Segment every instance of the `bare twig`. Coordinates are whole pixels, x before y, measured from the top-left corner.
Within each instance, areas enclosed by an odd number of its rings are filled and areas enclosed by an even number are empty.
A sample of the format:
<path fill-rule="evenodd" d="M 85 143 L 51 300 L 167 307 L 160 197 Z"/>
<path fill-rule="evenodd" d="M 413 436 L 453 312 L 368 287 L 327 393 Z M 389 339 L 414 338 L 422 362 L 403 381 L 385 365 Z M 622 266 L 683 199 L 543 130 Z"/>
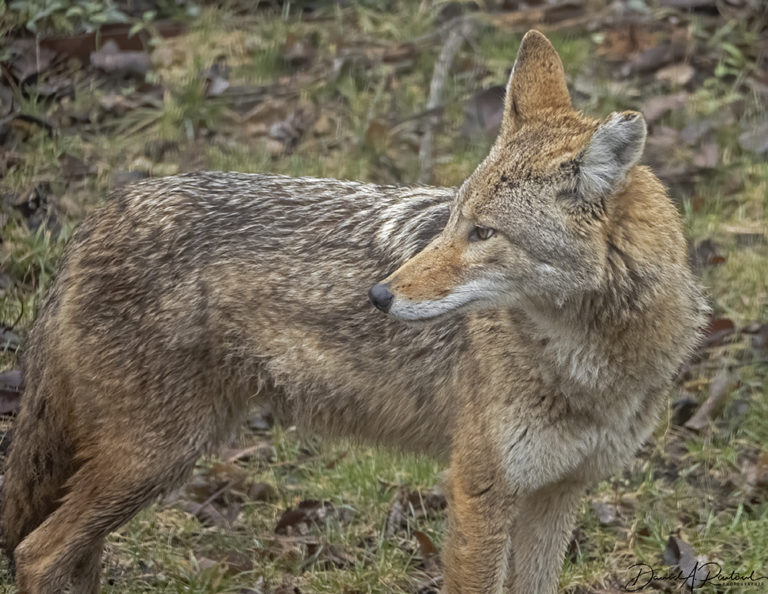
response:
<path fill-rule="evenodd" d="M 228 481 L 194 509 L 193 515 L 197 515 L 208 505 L 212 504 L 216 499 L 233 486 L 234 480 Z"/>
<path fill-rule="evenodd" d="M 23 317 L 25 312 L 24 305 L 24 301 L 22 297 L 19 300 L 20 307 L 20 311 L 15 321 L 5 329 L 10 330 L 8 331 L 15 329 Z"/>
<path fill-rule="evenodd" d="M 710 384 L 708 397 L 696 412 L 684 425 L 687 428 L 696 431 L 702 431 L 711 423 L 718 412 L 721 409 L 726 398 L 731 392 L 735 384 L 733 377 L 729 373 L 725 372 L 713 378 Z"/>
<path fill-rule="evenodd" d="M 442 48 L 434 68 L 426 111 L 436 110 L 441 104 L 445 83 L 454 59 L 463 42 L 471 33 L 473 26 L 473 20 L 463 20 L 455 29 L 451 30 L 448 38 Z M 426 184 L 431 176 L 432 162 L 432 149 L 434 130 L 439 120 L 439 115 L 433 115 L 426 120 L 419 153 L 420 171 L 417 181 Z"/>

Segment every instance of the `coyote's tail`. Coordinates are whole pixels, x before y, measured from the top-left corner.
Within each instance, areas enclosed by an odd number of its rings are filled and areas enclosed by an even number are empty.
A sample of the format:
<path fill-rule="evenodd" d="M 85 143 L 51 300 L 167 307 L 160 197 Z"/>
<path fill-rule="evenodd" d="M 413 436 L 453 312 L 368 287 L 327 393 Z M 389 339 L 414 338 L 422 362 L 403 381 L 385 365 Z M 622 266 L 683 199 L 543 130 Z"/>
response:
<path fill-rule="evenodd" d="M 23 394 L 21 408 L 13 431 L 0 498 L 0 532 L 5 550 L 12 561 L 14 551 L 23 539 L 39 525 L 57 507 L 65 484 L 73 469 L 73 450 L 64 430 L 63 410 L 54 410 L 54 404 L 66 401 L 66 395 L 60 393 L 66 382 L 51 376 L 52 370 L 46 365 L 41 369 L 29 369 L 28 382 Z"/>

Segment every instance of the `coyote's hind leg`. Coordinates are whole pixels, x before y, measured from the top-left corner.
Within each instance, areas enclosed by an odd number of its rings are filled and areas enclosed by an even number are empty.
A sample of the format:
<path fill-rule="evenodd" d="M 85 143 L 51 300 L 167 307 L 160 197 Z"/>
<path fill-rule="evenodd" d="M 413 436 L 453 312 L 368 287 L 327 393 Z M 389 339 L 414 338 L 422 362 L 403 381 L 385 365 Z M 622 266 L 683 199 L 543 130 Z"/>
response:
<path fill-rule="evenodd" d="M 99 454 L 86 461 L 68 482 L 66 496 L 59 507 L 38 527 L 24 539 L 15 551 L 17 585 L 24 594 L 56 594 L 64 591 L 91 593 L 99 590 L 100 561 L 104 538 L 108 533 L 120 526 L 190 471 L 197 456 L 174 457 L 160 447 L 150 452 L 140 446 L 130 448 L 122 444 L 114 448 L 104 447 Z"/>

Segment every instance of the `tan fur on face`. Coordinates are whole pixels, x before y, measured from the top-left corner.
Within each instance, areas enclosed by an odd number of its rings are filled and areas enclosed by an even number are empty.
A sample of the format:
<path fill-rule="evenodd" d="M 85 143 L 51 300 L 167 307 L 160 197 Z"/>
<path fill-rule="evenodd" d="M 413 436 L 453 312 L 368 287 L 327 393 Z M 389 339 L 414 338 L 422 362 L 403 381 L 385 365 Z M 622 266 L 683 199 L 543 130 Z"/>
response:
<path fill-rule="evenodd" d="M 455 241 L 445 246 L 442 241 L 438 241 L 410 260 L 394 274 L 388 282 L 391 286 L 390 290 L 403 298 L 413 300 L 421 300 L 436 299 L 447 296 L 460 280 L 463 267 L 462 256 L 466 242 Z"/>

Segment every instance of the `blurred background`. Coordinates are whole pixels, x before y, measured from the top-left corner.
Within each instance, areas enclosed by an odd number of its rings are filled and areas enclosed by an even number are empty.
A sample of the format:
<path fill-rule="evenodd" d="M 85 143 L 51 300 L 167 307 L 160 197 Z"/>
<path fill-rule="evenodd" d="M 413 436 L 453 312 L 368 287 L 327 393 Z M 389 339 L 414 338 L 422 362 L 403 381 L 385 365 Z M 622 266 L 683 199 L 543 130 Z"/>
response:
<path fill-rule="evenodd" d="M 71 229 L 114 189 L 142 178 L 208 169 L 336 177 L 394 184 L 460 185 L 485 155 L 500 124 L 503 89 L 523 33 L 534 26 L 547 33 L 562 57 L 575 106 L 601 118 L 614 110 L 641 109 L 650 125 L 645 159 L 668 186 L 689 230 L 691 262 L 707 288 L 714 311 L 704 345 L 680 375 L 654 436 L 631 467 L 589 493 L 571 541 L 560 586 L 571 594 L 621 592 L 636 574 L 635 563 L 690 572 L 696 562 L 717 561 L 727 573 L 768 575 L 768 43 L 768 2 L 757 0 L 348 1 L 220 2 L 73 0 L 0 0 L 0 371 L 0 402 L 6 450 L 21 390 L 17 356 Z M 274 423 L 268 411 L 255 410 L 241 438 L 200 466 L 192 482 L 108 538 L 104 591 L 282 593 L 437 592 L 441 581 L 439 554 L 445 507 L 437 464 L 427 459 L 326 442 Z M 768 592 L 767 580 L 714 586 L 694 584 L 700 592 Z M 646 591 L 685 591 L 685 580 L 654 585 Z M 0 587 L 13 592 L 6 564 L 1 566 Z"/>

